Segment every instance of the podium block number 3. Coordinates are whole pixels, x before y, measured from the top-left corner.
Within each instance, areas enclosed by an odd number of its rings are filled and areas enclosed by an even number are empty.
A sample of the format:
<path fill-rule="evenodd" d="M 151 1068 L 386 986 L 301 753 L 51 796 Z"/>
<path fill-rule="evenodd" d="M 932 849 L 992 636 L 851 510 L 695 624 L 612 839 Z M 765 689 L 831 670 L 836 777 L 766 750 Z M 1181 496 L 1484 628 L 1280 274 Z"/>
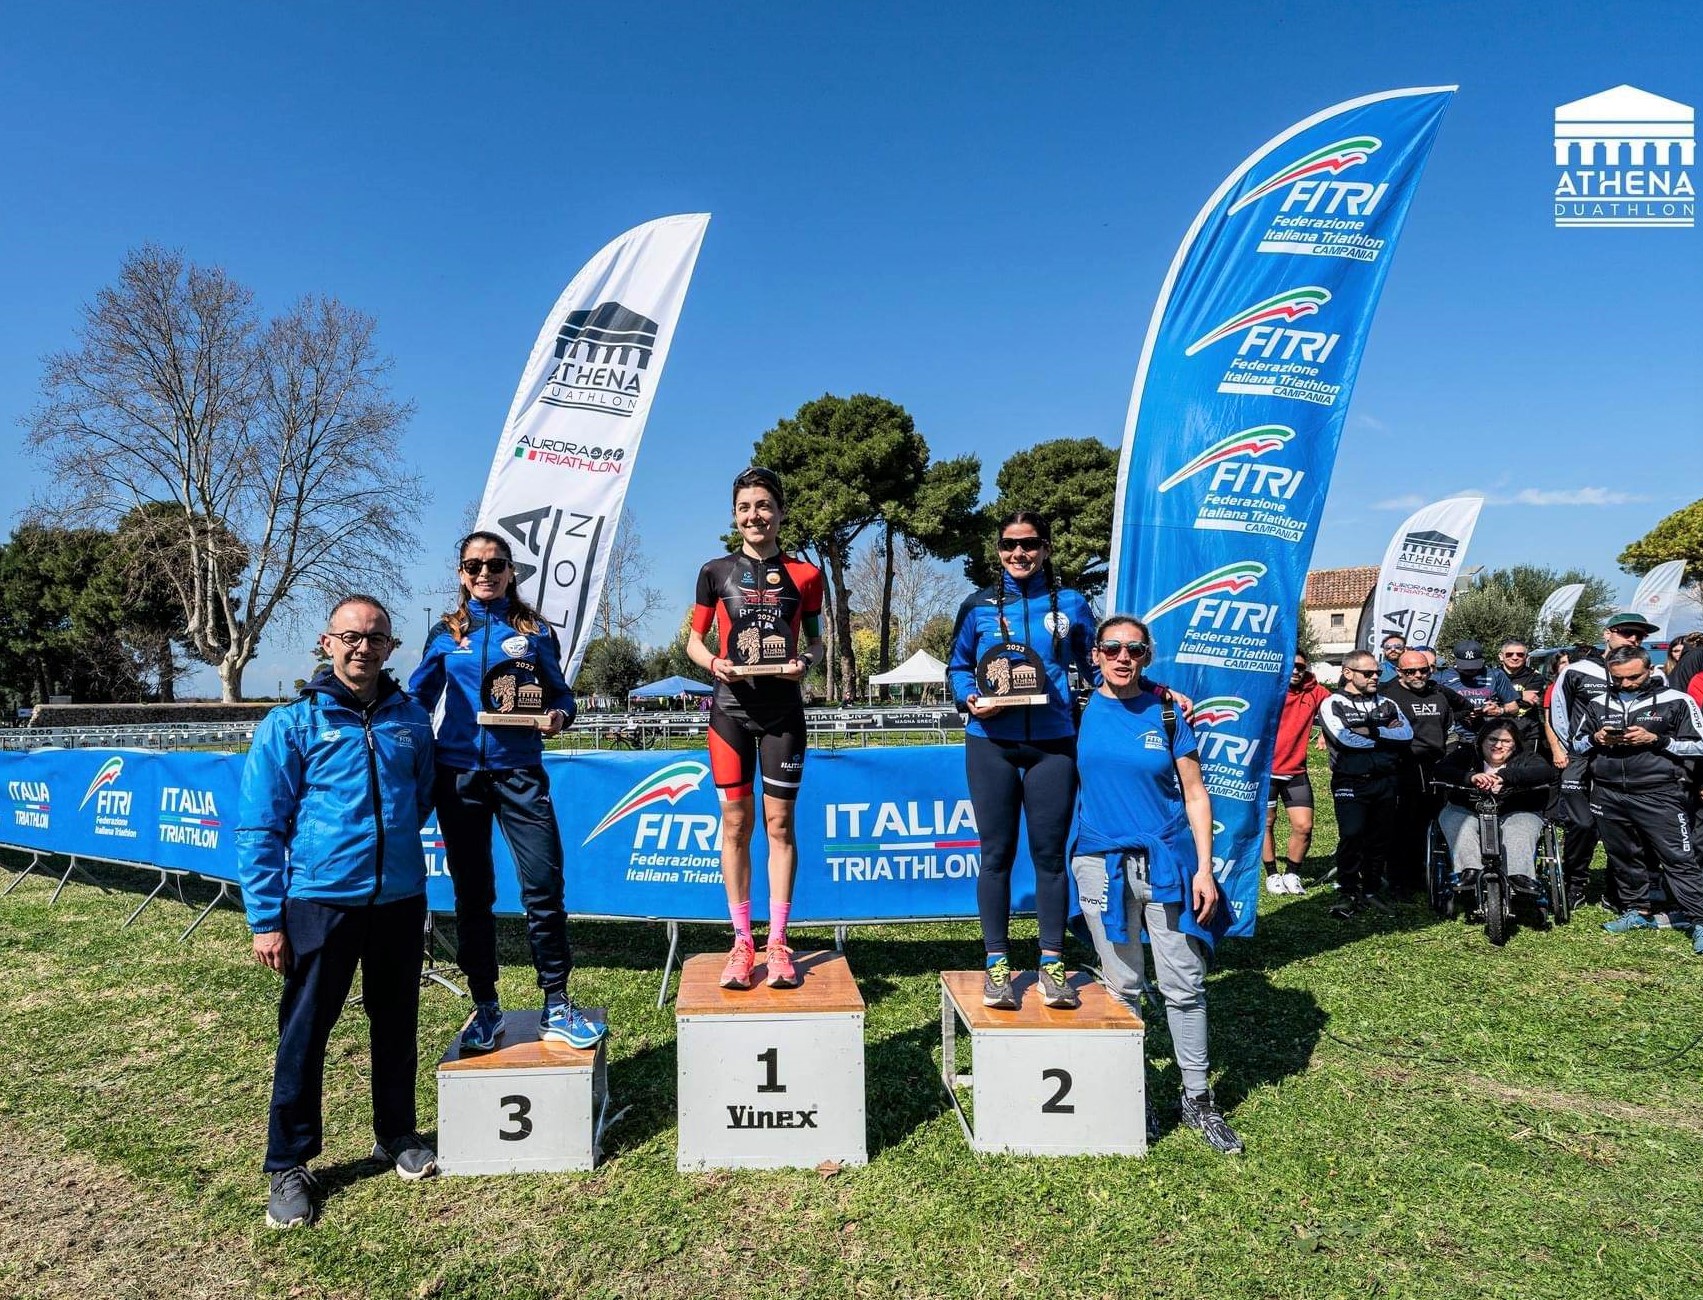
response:
<path fill-rule="evenodd" d="M 757 1087 L 758 1093 L 784 1093 L 788 1089 L 778 1081 L 778 1047 L 771 1047 L 757 1055 L 757 1060 L 765 1065 L 765 1082 Z"/>
<path fill-rule="evenodd" d="M 531 1101 L 527 1096 L 517 1094 L 501 1097 L 499 1104 L 510 1112 L 504 1117 L 513 1127 L 502 1127 L 498 1129 L 499 1140 L 512 1142 L 525 1140 L 533 1132 L 533 1122 L 530 1116 Z"/>
<path fill-rule="evenodd" d="M 1051 1114 L 1074 1114 L 1076 1106 L 1064 1102 L 1072 1087 L 1073 1081 L 1069 1071 L 1057 1068 L 1050 1068 L 1042 1071 L 1042 1080 L 1057 1083 L 1057 1089 L 1041 1106 L 1042 1113 Z"/>

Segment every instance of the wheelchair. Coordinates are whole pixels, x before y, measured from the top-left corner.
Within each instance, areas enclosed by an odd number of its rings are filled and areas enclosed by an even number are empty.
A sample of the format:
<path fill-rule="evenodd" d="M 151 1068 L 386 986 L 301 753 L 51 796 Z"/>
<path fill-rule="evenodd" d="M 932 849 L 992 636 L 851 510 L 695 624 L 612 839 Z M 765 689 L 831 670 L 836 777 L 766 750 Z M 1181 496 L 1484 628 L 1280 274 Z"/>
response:
<path fill-rule="evenodd" d="M 1426 874 L 1428 899 L 1434 912 L 1445 919 L 1458 915 L 1470 922 L 1482 922 L 1489 943 L 1502 947 L 1514 930 L 1515 899 L 1503 856 L 1498 801 L 1494 795 L 1474 790 L 1473 810 L 1478 818 L 1482 861 L 1477 868 L 1456 869 L 1440 820 L 1434 818 L 1427 828 Z M 1546 819 L 1536 847 L 1534 870 L 1537 887 L 1536 898 L 1522 898 L 1522 902 L 1535 909 L 1539 925 L 1546 929 L 1569 922 L 1571 913 L 1563 874 L 1556 826 Z M 1453 788 L 1441 783 L 1432 784 L 1440 792 Z"/>

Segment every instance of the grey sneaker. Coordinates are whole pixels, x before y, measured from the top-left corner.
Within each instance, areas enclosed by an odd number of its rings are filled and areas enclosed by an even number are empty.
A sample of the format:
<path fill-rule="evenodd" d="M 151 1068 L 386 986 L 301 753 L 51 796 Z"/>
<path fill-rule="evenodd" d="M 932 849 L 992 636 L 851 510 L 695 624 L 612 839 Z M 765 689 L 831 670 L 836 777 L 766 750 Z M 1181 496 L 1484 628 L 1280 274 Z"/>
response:
<path fill-rule="evenodd" d="M 1226 1154 L 1241 1154 L 1244 1149 L 1242 1140 L 1228 1124 L 1217 1106 L 1212 1091 L 1208 1090 L 1193 1098 L 1184 1090 L 1180 1100 L 1180 1117 L 1185 1125 L 1198 1131 L 1206 1142 L 1216 1150 Z"/>
<path fill-rule="evenodd" d="M 1004 1010 L 1017 1010 L 1018 1004 L 1012 983 L 1012 971 L 1008 958 L 1002 954 L 993 965 L 985 970 L 983 998 L 984 1005 L 990 1008 Z"/>
<path fill-rule="evenodd" d="M 413 1181 L 433 1176 L 437 1173 L 437 1155 L 417 1133 L 407 1133 L 396 1138 L 375 1143 L 372 1158 L 392 1163 L 398 1175 L 405 1180 Z"/>
<path fill-rule="evenodd" d="M 1068 973 L 1061 959 L 1042 960 L 1038 970 L 1038 985 L 1045 1006 L 1057 1009 L 1077 1009 L 1080 1005 L 1080 996 L 1068 981 Z"/>
<path fill-rule="evenodd" d="M 319 1185 L 304 1164 L 290 1169 L 273 1173 L 270 1179 L 270 1192 L 266 1215 L 268 1227 L 285 1229 L 311 1225 L 316 1217 L 315 1197 L 319 1192 Z"/>

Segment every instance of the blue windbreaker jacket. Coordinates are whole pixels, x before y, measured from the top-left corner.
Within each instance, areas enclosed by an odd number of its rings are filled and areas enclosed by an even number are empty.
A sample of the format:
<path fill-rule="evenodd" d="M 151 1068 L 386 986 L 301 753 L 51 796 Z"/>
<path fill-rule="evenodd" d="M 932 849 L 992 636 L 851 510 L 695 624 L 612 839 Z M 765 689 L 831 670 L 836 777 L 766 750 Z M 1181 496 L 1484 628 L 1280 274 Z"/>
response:
<path fill-rule="evenodd" d="M 1097 683 L 1098 675 L 1089 657 L 1096 619 L 1084 596 L 1070 588 L 1058 591 L 1058 614 L 1065 626 L 1050 627 L 1051 600 L 1046 579 L 1038 573 L 1021 583 L 1002 571 L 1005 593 L 1004 616 L 1010 635 L 1000 627 L 999 588 L 994 584 L 973 593 L 959 609 L 947 677 L 959 709 L 967 712 L 967 697 L 978 692 L 974 670 L 985 652 L 1004 640 L 1020 641 L 1038 654 L 1046 670 L 1048 705 L 1010 707 L 985 720 L 971 717 L 966 726 L 966 733 L 996 740 L 1056 739 L 1075 735 L 1076 722 L 1066 669 L 1074 663 L 1085 684 Z"/>
<path fill-rule="evenodd" d="M 430 718 L 387 676 L 382 679 L 379 697 L 368 712 L 327 667 L 305 686 L 298 700 L 270 711 L 258 726 L 244 767 L 237 834 L 238 870 L 249 926 L 257 933 L 282 930 L 285 897 L 344 905 L 391 902 L 419 895 L 425 889 L 425 863 L 419 831 L 432 807 L 433 747 Z"/>
<path fill-rule="evenodd" d="M 561 673 L 559 639 L 547 623 L 538 633 L 522 634 L 506 621 L 509 603 L 506 598 L 490 602 L 469 601 L 470 627 L 465 641 L 460 643 L 442 620 L 430 633 L 422 660 L 410 678 L 409 690 L 435 718 L 437 763 L 459 771 L 502 770 L 536 766 L 541 762 L 543 739 L 534 728 L 517 726 L 487 728 L 478 726 L 475 714 L 485 707 L 479 697 L 486 672 L 506 658 L 533 657 L 537 663 L 547 708 L 563 710 L 571 724 L 576 711 L 573 693 Z"/>

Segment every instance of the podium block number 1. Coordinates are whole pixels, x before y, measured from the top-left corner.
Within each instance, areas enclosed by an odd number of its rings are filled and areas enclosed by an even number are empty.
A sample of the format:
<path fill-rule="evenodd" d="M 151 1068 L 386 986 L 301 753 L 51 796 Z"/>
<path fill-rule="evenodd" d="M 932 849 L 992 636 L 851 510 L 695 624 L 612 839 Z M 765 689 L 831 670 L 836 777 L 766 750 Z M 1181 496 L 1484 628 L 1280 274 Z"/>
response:
<path fill-rule="evenodd" d="M 788 1089 L 778 1081 L 778 1047 L 771 1047 L 757 1055 L 757 1060 L 765 1065 L 765 1082 L 757 1087 L 758 1093 L 785 1093 Z"/>

